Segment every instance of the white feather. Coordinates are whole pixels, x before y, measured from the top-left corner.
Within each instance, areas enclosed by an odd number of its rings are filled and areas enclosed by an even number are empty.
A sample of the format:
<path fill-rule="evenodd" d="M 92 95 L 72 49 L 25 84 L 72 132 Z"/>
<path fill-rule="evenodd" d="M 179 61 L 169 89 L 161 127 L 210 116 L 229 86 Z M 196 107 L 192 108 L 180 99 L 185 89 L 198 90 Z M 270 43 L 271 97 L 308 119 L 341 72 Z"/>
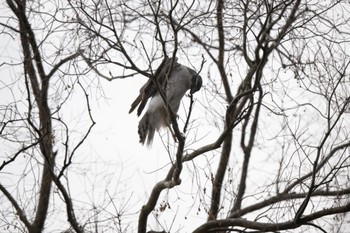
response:
<path fill-rule="evenodd" d="M 147 110 L 145 114 L 140 121 L 139 126 L 140 141 L 143 143 L 147 136 L 147 145 L 150 146 L 153 140 L 155 130 L 158 130 L 162 127 L 170 127 L 170 120 L 167 108 L 162 98 L 158 92 L 152 98 L 149 103 Z M 180 64 L 177 64 L 171 74 L 167 83 L 165 92 L 168 103 L 170 107 L 175 114 L 178 111 L 181 101 L 186 92 L 191 88 L 192 75 L 187 67 Z"/>

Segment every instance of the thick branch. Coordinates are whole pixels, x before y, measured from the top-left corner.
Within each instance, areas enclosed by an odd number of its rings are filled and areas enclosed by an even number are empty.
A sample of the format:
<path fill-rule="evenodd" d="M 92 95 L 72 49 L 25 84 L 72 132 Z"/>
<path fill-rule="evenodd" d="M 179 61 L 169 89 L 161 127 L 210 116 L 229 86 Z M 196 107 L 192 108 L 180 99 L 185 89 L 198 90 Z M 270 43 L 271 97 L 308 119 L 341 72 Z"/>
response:
<path fill-rule="evenodd" d="M 229 218 L 238 218 L 243 216 L 254 211 L 259 210 L 274 204 L 276 203 L 297 199 L 305 198 L 307 195 L 307 193 L 294 193 L 286 194 L 282 193 L 284 194 L 278 194 L 274 196 L 262 201 L 251 205 L 231 213 L 228 217 Z M 342 190 L 337 191 L 319 190 L 318 190 L 312 193 L 312 197 L 322 196 L 323 197 L 331 197 L 333 198 L 345 195 L 349 195 L 350 193 L 350 188 Z"/>
<path fill-rule="evenodd" d="M 225 44 L 225 37 L 223 21 L 223 16 L 224 0 L 218 0 L 217 3 L 217 24 L 219 43 L 219 53 L 217 63 L 216 63 L 218 67 L 220 74 L 222 82 L 224 86 L 227 102 L 229 103 L 231 102 L 233 98 L 227 76 L 225 70 L 224 64 Z"/>
<path fill-rule="evenodd" d="M 254 221 L 250 221 L 243 219 L 230 219 L 218 220 L 210 221 L 202 225 L 193 231 L 193 233 L 205 233 L 211 230 L 223 228 L 234 227 L 242 227 L 248 229 L 253 229 L 258 230 L 264 232 L 278 231 L 298 228 L 304 224 L 327 215 L 331 215 L 339 213 L 344 213 L 350 211 L 350 203 L 346 203 L 348 204 L 342 206 L 321 210 L 309 215 L 304 216 L 298 223 L 293 220 L 285 222 L 279 223 L 263 223 Z"/>
<path fill-rule="evenodd" d="M 18 204 L 16 200 L 14 198 L 1 183 L 0 185 L 0 189 L 2 192 L 7 198 L 11 203 L 16 210 L 17 214 L 21 220 L 25 225 L 28 228 L 26 229 L 31 229 L 32 226 L 31 225 L 27 218 L 25 213 Z"/>

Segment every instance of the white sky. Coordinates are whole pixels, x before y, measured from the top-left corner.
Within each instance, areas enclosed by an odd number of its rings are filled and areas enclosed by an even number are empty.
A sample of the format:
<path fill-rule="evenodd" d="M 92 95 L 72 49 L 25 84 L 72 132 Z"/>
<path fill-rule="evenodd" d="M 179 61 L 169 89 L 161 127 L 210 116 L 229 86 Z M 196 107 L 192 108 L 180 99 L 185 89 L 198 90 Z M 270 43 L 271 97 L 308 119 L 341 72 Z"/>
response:
<path fill-rule="evenodd" d="M 69 189 L 74 200 L 78 220 L 87 221 L 89 212 L 91 219 L 95 219 L 90 211 L 95 204 L 99 208 L 107 211 L 98 215 L 98 220 L 114 216 L 117 211 L 125 211 L 121 221 L 131 225 L 129 229 L 136 229 L 138 212 L 147 199 L 155 183 L 164 179 L 169 168 L 170 158 L 157 133 L 152 148 L 148 148 L 138 143 L 137 127 L 139 119 L 135 113 L 128 114 L 130 105 L 138 94 L 140 87 L 146 82 L 146 78 L 138 76 L 131 78 L 109 82 L 101 78 L 99 82 L 92 76 L 79 78 L 84 84 L 91 82 L 92 88 L 88 90 L 93 117 L 97 124 L 93 128 L 92 132 L 82 147 L 77 151 L 68 173 L 69 179 Z M 167 230 L 183 232 L 190 232 L 201 223 L 205 222 L 206 214 L 203 208 L 209 206 L 210 185 L 210 173 L 215 173 L 219 156 L 209 153 L 186 164 L 181 177 L 183 182 L 180 186 L 168 191 L 163 191 L 157 206 L 164 200 L 169 202 L 171 208 L 160 214 L 159 222 Z M 204 82 L 204 87 L 200 92 L 195 94 L 196 101 L 192 118 L 196 120 L 188 138 L 191 142 L 195 135 L 200 141 L 188 148 L 197 148 L 210 142 L 218 136 L 218 127 L 208 124 L 207 120 L 222 120 L 214 119 L 216 115 L 208 116 L 207 106 L 211 105 L 220 112 L 222 106 L 217 107 L 215 102 L 211 102 L 204 89 L 208 85 L 207 72 L 209 61 L 205 70 L 201 75 Z M 247 193 L 263 191 L 265 185 L 273 183 L 268 176 L 275 173 L 281 154 L 273 157 L 268 153 L 279 147 L 269 140 L 261 141 L 262 150 L 254 155 Z M 72 141 L 78 142 L 81 136 L 80 132 L 85 132 L 88 122 L 84 96 L 77 84 L 76 89 L 65 105 L 60 116 L 69 122 L 72 132 Z M 12 85 L 7 88 L 1 88 L 6 84 L 10 84 L 18 78 L 23 78 L 21 65 L 12 68 L 2 65 L 0 69 L 0 108 L 17 98 L 25 100 L 26 96 L 22 94 L 23 86 Z M 31 182 L 35 182 L 35 178 L 25 178 L 20 176 L 23 169 L 30 166 L 23 157 L 19 157 L 14 163 L 10 165 L 0 173 L 0 183 L 11 186 L 15 193 L 18 180 L 28 183 L 20 187 L 20 191 L 29 191 Z M 0 36 L 0 65 L 4 62 L 17 63 L 21 57 L 17 41 Z M 292 75 L 288 72 L 285 79 L 289 82 L 275 84 L 275 91 L 280 94 L 280 99 L 275 100 L 287 99 L 286 107 L 293 105 L 290 100 L 294 97 L 302 97 L 296 92 L 290 92 L 288 97 L 283 94 L 285 89 L 297 91 L 298 84 L 295 80 L 287 78 Z M 61 232 L 63 225 L 68 226 L 65 217 L 58 212 L 54 212 L 48 219 L 45 232 Z M 224 186 L 229 190 L 236 189 L 241 160 L 240 152 L 237 148 L 230 164 L 231 171 L 226 174 L 234 180 L 233 186 Z M 266 117 L 262 123 L 263 132 L 259 131 L 258 135 L 268 134 L 275 135 L 273 123 L 280 124 L 282 123 Z M 0 161 L 17 148 L 7 144 L 0 147 Z M 52 208 L 64 211 L 64 207 L 56 190 L 52 200 Z M 181 107 L 179 112 L 180 120 L 185 118 L 184 111 L 190 100 L 185 96 L 184 101 L 185 108 Z M 28 177 L 34 176 L 37 180 L 37 167 L 34 166 L 33 172 L 28 172 Z M 58 101 L 61 93 L 64 97 L 64 92 L 53 93 L 52 98 Z M 149 221 L 150 229 L 156 225 L 154 218 L 150 216 Z M 310 113 L 306 125 L 314 123 Z M 234 92 L 240 80 L 232 82 Z M 58 141 L 56 147 L 60 153 L 63 149 Z M 257 200 L 248 197 L 243 204 Z M 230 192 L 226 192 L 224 198 L 231 199 Z M 179 62 L 187 66 L 186 60 L 180 58 Z M 161 133 L 166 142 L 167 138 L 164 129 Z M 0 195 L 0 203 L 4 203 L 4 196 Z M 298 116 L 303 109 L 294 112 Z M 36 201 L 32 200 L 27 203 L 29 206 Z M 118 70 L 113 70 L 112 74 L 118 74 Z M 62 161 L 62 156 L 58 161 L 58 167 Z M 110 195 L 113 200 L 113 205 L 109 199 Z M 229 209 L 229 205 L 225 205 L 224 209 Z M 112 232 L 106 225 L 107 232 Z M 245 70 L 238 70 L 244 74 Z M 26 196 L 30 200 L 31 194 Z M 21 108 L 26 106 L 20 103 Z M 210 74 L 215 76 L 215 71 Z M 202 191 L 207 187 L 207 192 Z M 175 152 L 172 147 L 170 151 Z M 234 132 L 237 137 L 238 133 Z"/>

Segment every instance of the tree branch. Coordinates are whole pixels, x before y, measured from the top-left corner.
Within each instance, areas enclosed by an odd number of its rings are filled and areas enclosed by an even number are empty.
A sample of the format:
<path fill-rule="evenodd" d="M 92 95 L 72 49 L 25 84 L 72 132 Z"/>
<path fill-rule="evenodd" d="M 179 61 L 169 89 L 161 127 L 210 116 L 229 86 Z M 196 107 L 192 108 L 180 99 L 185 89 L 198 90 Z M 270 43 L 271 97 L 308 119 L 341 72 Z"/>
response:
<path fill-rule="evenodd" d="M 258 230 L 264 232 L 277 231 L 295 229 L 316 219 L 320 218 L 324 216 L 347 212 L 350 211 L 350 203 L 340 207 L 335 207 L 321 210 L 309 215 L 307 215 L 301 218 L 300 221 L 296 222 L 293 220 L 285 222 L 277 223 L 264 223 L 253 221 L 247 221 L 249 220 L 234 218 L 236 219 L 230 219 L 216 220 L 210 221 L 202 225 L 194 230 L 193 233 L 205 233 L 217 228 L 219 229 L 225 227 L 242 227 L 248 229 L 253 229 Z"/>
<path fill-rule="evenodd" d="M 21 208 L 17 202 L 14 198 L 0 182 L 0 189 L 2 192 L 7 198 L 11 203 L 12 205 L 16 210 L 17 214 L 26 227 L 30 230 L 32 227 L 31 223 L 28 220 L 25 213 Z"/>

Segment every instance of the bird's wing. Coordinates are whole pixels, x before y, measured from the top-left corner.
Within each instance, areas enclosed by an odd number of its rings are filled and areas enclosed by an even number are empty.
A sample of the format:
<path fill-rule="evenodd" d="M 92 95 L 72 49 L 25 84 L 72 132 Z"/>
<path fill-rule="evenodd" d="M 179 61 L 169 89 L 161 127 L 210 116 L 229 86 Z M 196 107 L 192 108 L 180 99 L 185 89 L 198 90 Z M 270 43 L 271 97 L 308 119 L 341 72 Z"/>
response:
<path fill-rule="evenodd" d="M 160 65 L 157 69 L 153 77 L 154 78 L 151 78 L 141 87 L 139 96 L 138 96 L 132 104 L 129 113 L 133 112 L 138 105 L 139 105 L 137 112 L 137 114 L 139 117 L 144 108 L 149 98 L 153 97 L 157 92 L 157 88 L 155 83 L 153 79 L 156 79 L 160 86 L 164 88 L 166 86 L 167 82 L 168 73 L 172 63 L 172 58 L 165 57 L 161 64 Z M 176 59 L 175 57 L 174 66 L 176 66 L 177 57 Z"/>
<path fill-rule="evenodd" d="M 137 112 L 138 117 L 140 115 L 145 105 L 150 97 L 154 95 L 155 91 L 154 93 L 153 87 L 154 87 L 152 79 L 149 79 L 141 88 L 138 96 L 131 105 L 131 107 L 129 111 L 129 113 L 133 112 L 138 105 L 140 104 L 140 105 Z"/>

